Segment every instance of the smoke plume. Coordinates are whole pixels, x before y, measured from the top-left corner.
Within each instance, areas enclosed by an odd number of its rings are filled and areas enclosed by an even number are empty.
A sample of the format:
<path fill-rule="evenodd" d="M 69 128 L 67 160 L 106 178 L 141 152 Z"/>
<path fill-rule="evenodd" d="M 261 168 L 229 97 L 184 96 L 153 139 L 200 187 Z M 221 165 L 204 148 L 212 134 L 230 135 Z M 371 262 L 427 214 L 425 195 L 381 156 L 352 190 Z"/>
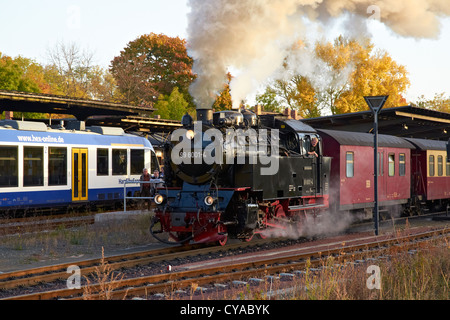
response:
<path fill-rule="evenodd" d="M 194 71 L 198 76 L 190 91 L 200 109 L 210 109 L 216 97 L 224 87 L 227 72 L 231 69 L 235 77 L 230 85 L 234 108 L 269 78 L 281 69 L 288 52 L 297 41 L 305 38 L 311 26 L 311 22 L 325 26 L 345 16 L 346 20 L 344 26 L 350 35 L 356 35 L 367 32 L 366 24 L 369 19 L 378 19 L 400 36 L 420 38 L 437 38 L 440 30 L 440 17 L 450 16 L 450 1 L 444 0 L 274 0 L 188 0 L 190 7 L 188 33 L 188 51 L 194 60 Z M 236 75 L 233 70 L 238 70 Z"/>

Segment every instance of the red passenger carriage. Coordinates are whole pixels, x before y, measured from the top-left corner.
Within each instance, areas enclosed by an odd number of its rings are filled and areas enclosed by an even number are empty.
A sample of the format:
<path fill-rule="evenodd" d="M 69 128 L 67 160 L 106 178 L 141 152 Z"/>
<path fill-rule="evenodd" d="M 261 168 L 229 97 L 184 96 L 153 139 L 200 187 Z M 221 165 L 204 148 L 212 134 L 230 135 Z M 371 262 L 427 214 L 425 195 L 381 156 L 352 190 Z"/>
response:
<path fill-rule="evenodd" d="M 408 138 L 407 140 L 417 148 L 412 151 L 412 165 L 411 169 L 412 179 L 412 185 L 414 192 L 413 202 L 415 206 L 426 206 L 430 208 L 437 207 L 434 209 L 445 208 L 449 202 L 450 194 L 450 162 L 447 162 L 446 142 L 440 141 Z"/>
<path fill-rule="evenodd" d="M 373 135 L 364 133 L 324 130 L 318 130 L 322 138 L 324 155 L 332 157 L 330 184 L 330 205 L 334 211 L 352 211 L 357 210 L 364 211 L 369 215 L 372 211 L 374 199 L 374 164 Z M 378 187 L 380 207 L 391 207 L 407 204 L 411 194 L 411 150 L 415 147 L 404 139 L 392 136 L 379 135 L 379 150 L 378 154 L 379 170 Z"/>

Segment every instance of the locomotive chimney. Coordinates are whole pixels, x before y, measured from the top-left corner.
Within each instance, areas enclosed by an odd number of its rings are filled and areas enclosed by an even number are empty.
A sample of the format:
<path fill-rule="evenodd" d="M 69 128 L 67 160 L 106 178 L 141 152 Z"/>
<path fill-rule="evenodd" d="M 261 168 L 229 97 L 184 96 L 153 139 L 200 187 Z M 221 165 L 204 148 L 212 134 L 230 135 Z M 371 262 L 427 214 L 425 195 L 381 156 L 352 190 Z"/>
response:
<path fill-rule="evenodd" d="M 204 124 L 212 124 L 213 120 L 213 111 L 210 107 L 210 109 L 199 109 L 198 107 L 197 112 L 197 120 L 202 122 Z"/>

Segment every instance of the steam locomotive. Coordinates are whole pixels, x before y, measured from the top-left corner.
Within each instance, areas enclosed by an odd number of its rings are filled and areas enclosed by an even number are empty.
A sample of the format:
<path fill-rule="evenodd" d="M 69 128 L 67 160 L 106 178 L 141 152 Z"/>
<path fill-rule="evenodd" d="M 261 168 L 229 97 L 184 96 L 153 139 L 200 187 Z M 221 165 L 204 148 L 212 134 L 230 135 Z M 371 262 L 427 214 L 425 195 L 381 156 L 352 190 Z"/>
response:
<path fill-rule="evenodd" d="M 373 215 L 374 193 L 374 176 L 373 134 L 325 130 L 317 130 L 299 121 L 293 120 L 281 115 L 267 115 L 257 116 L 249 111 L 225 111 L 212 114 L 211 110 L 198 110 L 199 122 L 195 123 L 187 114 L 182 121 L 184 128 L 173 133 L 171 141 L 166 145 L 165 156 L 166 187 L 158 190 L 155 201 L 158 206 L 150 231 L 156 239 L 173 244 L 193 242 L 197 243 L 214 242 L 224 245 L 229 237 L 249 241 L 255 236 L 265 237 L 270 234 L 285 234 L 290 231 L 297 231 L 297 235 L 303 235 L 306 228 L 319 222 L 324 213 L 329 213 L 337 227 L 345 215 L 354 219 L 370 219 Z M 415 215 L 430 210 L 450 210 L 450 142 L 379 135 L 377 164 L 378 168 L 378 201 L 382 213 Z M 159 237 L 161 232 L 169 232 L 171 242 Z M 311 153 L 312 141 L 317 139 L 318 144 Z"/>
<path fill-rule="evenodd" d="M 195 123 L 189 115 L 185 115 L 182 120 L 183 128 L 172 133 L 171 141 L 165 145 L 165 175 L 166 187 L 159 189 L 154 199 L 157 207 L 151 228 L 152 235 L 161 242 L 169 242 L 159 236 L 161 232 L 168 232 L 171 238 L 169 243 L 199 243 L 216 242 L 224 246 L 228 238 L 236 238 L 249 242 L 255 235 L 265 238 L 267 230 L 292 228 L 292 226 L 300 227 L 307 220 L 315 219 L 320 213 L 329 208 L 329 183 L 331 158 L 322 156 L 319 142 L 317 156 L 308 154 L 312 140 L 321 139 L 316 130 L 302 122 L 279 116 L 264 115 L 258 117 L 250 111 L 225 111 L 213 113 L 209 110 L 198 110 L 199 121 Z"/>

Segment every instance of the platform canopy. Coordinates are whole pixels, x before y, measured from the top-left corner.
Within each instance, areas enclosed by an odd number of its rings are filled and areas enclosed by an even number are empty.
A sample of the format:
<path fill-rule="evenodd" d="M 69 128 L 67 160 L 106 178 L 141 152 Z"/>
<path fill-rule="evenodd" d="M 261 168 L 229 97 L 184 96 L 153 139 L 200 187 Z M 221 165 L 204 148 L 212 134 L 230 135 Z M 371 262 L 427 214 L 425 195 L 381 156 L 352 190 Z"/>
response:
<path fill-rule="evenodd" d="M 123 128 L 126 132 L 134 131 L 132 132 L 152 133 L 156 132 L 163 133 L 169 133 L 181 127 L 182 126 L 180 121 L 170 120 L 155 118 L 139 116 L 100 116 L 98 117 L 92 117 L 87 120 L 86 123 L 87 126 L 98 126 L 119 127 Z"/>
<path fill-rule="evenodd" d="M 132 115 L 151 115 L 154 110 L 148 107 L 136 106 L 93 100 L 80 99 L 76 98 L 43 94 L 30 93 L 0 90 L 0 111 L 27 112 L 74 115 L 79 121 L 84 121 L 92 116 L 104 116 L 119 115 L 123 116 Z"/>
<path fill-rule="evenodd" d="M 379 115 L 379 133 L 382 134 L 408 138 L 415 138 L 447 141 L 450 137 L 450 114 L 411 106 L 383 109 Z M 361 112 L 337 115 L 301 120 L 316 129 L 322 129 L 372 133 L 373 131 L 373 115 L 371 111 Z"/>
<path fill-rule="evenodd" d="M 77 121 L 84 121 L 87 126 L 102 126 L 121 127 L 127 131 L 134 131 L 147 133 L 152 132 L 170 132 L 181 126 L 180 121 L 175 121 L 156 118 L 152 117 L 153 108 L 140 106 L 136 106 L 93 100 L 80 99 L 68 97 L 42 94 L 0 90 L 0 111 L 25 112 L 57 114 L 71 115 L 75 117 Z M 39 120 L 48 123 L 52 120 L 46 119 Z M 74 119 L 65 119 L 65 122 L 76 120 Z"/>

